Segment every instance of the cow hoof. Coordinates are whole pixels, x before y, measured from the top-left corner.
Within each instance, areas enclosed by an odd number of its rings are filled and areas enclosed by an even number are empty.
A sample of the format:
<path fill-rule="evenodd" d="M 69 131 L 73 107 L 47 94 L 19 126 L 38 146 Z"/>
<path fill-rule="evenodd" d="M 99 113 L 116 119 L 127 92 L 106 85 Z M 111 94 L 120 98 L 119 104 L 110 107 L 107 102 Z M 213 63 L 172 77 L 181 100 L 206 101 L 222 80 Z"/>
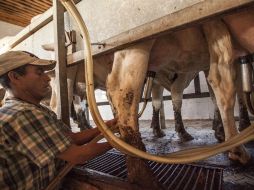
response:
<path fill-rule="evenodd" d="M 247 163 L 251 160 L 251 156 L 247 150 L 243 147 L 239 147 L 237 148 L 236 148 L 230 151 L 228 155 L 230 160 L 234 161 L 238 161 L 242 164 L 244 165 L 249 164 Z"/>
<path fill-rule="evenodd" d="M 224 142 L 225 140 L 225 135 L 223 127 L 218 127 L 214 129 L 216 131 L 214 133 L 215 137 L 218 141 L 219 142 Z"/>
<path fill-rule="evenodd" d="M 189 133 L 185 132 L 183 133 L 178 133 L 178 135 L 181 141 L 184 142 L 190 141 L 194 139 Z"/>
<path fill-rule="evenodd" d="M 161 130 L 153 130 L 153 133 L 155 137 L 160 138 L 165 136 L 165 133 Z"/>

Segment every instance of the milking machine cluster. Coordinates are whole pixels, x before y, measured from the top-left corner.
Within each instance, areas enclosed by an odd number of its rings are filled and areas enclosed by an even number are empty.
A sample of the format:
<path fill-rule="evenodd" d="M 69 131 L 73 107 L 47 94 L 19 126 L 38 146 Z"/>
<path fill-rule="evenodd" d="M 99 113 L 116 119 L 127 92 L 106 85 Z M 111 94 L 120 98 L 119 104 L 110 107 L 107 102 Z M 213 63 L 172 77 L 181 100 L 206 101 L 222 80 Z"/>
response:
<path fill-rule="evenodd" d="M 143 97 L 143 98 L 149 100 L 147 99 L 151 98 L 151 94 L 153 81 L 155 77 L 156 73 L 157 72 L 152 71 L 148 71 L 147 74 L 144 88 Z"/>
<path fill-rule="evenodd" d="M 254 66 L 254 53 L 243 56 L 239 58 L 239 63 L 241 66 L 242 87 L 243 88 L 244 96 L 244 97 L 246 101 L 247 107 L 250 113 L 254 115 L 254 90 L 253 86 L 254 82 L 254 74 L 253 70 Z"/>
<path fill-rule="evenodd" d="M 146 107 L 147 103 L 151 97 L 151 94 L 153 82 L 154 78 L 155 78 L 156 72 L 152 71 L 148 71 L 147 74 L 145 81 L 145 83 L 143 89 L 143 95 L 144 103 L 141 110 L 138 114 L 138 117 L 141 117 Z"/>

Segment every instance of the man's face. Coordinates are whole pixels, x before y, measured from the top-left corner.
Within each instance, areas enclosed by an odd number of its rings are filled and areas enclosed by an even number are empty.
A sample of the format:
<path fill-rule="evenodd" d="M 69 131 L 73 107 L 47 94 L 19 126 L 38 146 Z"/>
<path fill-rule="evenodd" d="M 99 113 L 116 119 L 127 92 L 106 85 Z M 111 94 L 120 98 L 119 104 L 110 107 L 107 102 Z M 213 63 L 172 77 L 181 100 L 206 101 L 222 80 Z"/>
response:
<path fill-rule="evenodd" d="M 41 66 L 28 65 L 26 68 L 26 74 L 22 76 L 20 76 L 19 87 L 20 88 L 22 93 L 28 97 L 32 98 L 35 100 L 40 101 L 47 96 L 50 91 L 50 83 L 49 85 L 50 79 Z"/>

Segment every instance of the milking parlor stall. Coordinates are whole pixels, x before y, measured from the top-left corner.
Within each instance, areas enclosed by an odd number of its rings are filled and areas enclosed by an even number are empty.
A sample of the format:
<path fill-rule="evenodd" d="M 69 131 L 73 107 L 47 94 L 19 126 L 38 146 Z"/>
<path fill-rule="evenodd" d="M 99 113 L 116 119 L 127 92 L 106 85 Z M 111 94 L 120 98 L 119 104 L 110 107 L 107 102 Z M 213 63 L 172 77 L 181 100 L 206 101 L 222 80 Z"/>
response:
<path fill-rule="evenodd" d="M 112 190 L 139 189 L 171 189 L 176 190 L 205 189 L 209 190 L 226 189 L 254 189 L 254 183 L 254 127 L 251 123 L 254 114 L 253 87 L 254 39 L 254 0 L 230 0 L 226 1 L 216 0 L 140 0 L 136 1 L 132 0 L 44 0 L 0 1 L 0 25 L 1 29 L 0 54 L 10 50 L 22 50 L 31 52 L 41 58 L 57 60 L 55 71 L 50 71 L 52 91 L 51 95 L 44 103 L 56 112 L 59 119 L 63 120 L 74 132 L 92 127 L 98 126 L 102 135 L 94 140 L 101 142 L 108 141 L 114 148 L 106 153 L 89 161 L 83 165 L 75 165 L 68 163 L 59 174 L 49 185 L 47 189 L 55 189 L 61 180 L 65 189 L 89 190 L 94 189 Z M 114 129 L 109 129 L 103 122 L 117 116 L 117 123 Z M 0 97 L 4 98 L 4 90 L 0 88 Z"/>

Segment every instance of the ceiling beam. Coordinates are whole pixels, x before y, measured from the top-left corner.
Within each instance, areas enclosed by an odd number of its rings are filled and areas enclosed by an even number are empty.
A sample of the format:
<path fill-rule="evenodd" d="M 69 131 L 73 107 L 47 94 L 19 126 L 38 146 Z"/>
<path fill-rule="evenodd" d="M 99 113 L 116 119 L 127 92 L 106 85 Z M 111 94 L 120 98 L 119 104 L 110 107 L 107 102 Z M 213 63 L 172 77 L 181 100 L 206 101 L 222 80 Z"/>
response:
<path fill-rule="evenodd" d="M 46 10 L 44 10 L 42 9 L 35 4 L 34 5 L 31 0 L 31 3 L 29 0 L 29 3 L 26 1 L 19 2 L 10 0 L 5 0 L 5 2 L 1 4 L 5 4 L 9 6 L 14 7 L 21 8 L 23 10 L 27 10 L 37 13 L 35 14 L 40 14 Z"/>
<path fill-rule="evenodd" d="M 53 0 L 34 0 L 35 2 L 39 2 L 50 7 L 52 7 L 53 6 L 52 1 Z"/>
<path fill-rule="evenodd" d="M 13 24 L 21 26 L 27 26 L 30 22 L 33 17 L 39 14 L 41 14 L 48 10 L 48 9 L 52 7 L 52 0 L 4 0 L 0 0 L 0 11 L 1 13 L 0 20 Z M 82 0 L 74 0 L 75 3 L 77 3 L 81 1 Z"/>
<path fill-rule="evenodd" d="M 1 18 L 0 20 L 2 21 L 16 25 L 25 27 L 26 26 L 29 24 L 29 21 L 24 19 L 20 19 L 15 16 L 9 15 L 4 14 L 6 13 L 2 13 L 0 10 L 0 18 Z"/>
<path fill-rule="evenodd" d="M 4 13 L 8 16 L 15 16 L 21 19 L 23 18 L 27 18 L 30 22 L 30 18 L 34 16 L 36 16 L 30 12 L 31 13 L 27 12 L 23 12 L 22 10 L 15 10 L 15 8 L 9 7 L 5 5 L 4 5 L 0 7 L 0 11 L 3 13 Z"/>

